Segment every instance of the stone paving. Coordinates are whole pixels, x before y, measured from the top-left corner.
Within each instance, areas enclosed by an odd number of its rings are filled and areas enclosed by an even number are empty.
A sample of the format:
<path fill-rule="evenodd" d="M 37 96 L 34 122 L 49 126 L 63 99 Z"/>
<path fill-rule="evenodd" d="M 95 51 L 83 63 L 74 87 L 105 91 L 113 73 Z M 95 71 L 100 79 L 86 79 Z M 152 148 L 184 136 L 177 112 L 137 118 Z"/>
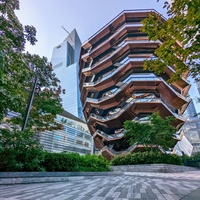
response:
<path fill-rule="evenodd" d="M 187 200 L 200 200 L 200 171 L 192 171 L 194 172 L 172 173 L 146 173 L 128 172 L 122 176 L 107 176 L 77 177 L 71 177 L 68 182 L 45 183 L 33 184 L 0 185 L 0 200 L 124 200 L 141 199 L 152 200 L 156 199 L 163 200 L 176 200 L 180 199 Z"/>

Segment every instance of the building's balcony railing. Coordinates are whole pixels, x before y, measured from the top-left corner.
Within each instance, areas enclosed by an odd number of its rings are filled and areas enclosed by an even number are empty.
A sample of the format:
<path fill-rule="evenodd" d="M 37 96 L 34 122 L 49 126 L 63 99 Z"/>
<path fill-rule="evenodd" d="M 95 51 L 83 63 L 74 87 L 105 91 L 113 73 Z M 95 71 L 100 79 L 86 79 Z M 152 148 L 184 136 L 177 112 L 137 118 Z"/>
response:
<path fill-rule="evenodd" d="M 132 81 L 159 81 L 162 79 L 160 78 L 155 76 L 155 75 L 151 77 L 152 76 L 147 77 L 149 76 L 140 77 L 138 74 L 138 77 L 134 75 L 132 75 L 130 76 L 123 81 L 123 85 L 115 90 L 111 92 L 110 93 L 110 94 L 103 96 L 100 98 L 99 99 L 91 98 L 88 97 L 86 100 L 85 104 L 84 104 L 83 108 L 85 108 L 85 106 L 86 102 L 97 103 L 99 103 L 108 99 L 116 95 L 121 91 Z"/>
<path fill-rule="evenodd" d="M 111 135 L 109 135 L 102 131 L 98 129 L 97 129 L 93 136 L 94 137 L 97 135 L 99 135 L 107 140 L 121 139 L 124 135 L 125 134 L 125 130 L 121 131 L 120 133 L 116 133 Z"/>
<path fill-rule="evenodd" d="M 152 9 L 137 9 L 135 10 L 125 10 L 123 11 L 114 18 L 108 23 L 98 31 L 89 38 L 88 41 L 85 42 L 85 43 L 89 41 L 95 37 L 107 27 L 111 24 L 120 16 L 126 13 L 137 13 L 150 12 L 148 13 L 153 12 L 159 15 L 160 17 L 160 12 L 159 14 L 156 10 Z M 163 16 L 161 17 L 164 19 L 167 19 L 163 17 L 165 16 Z"/>
<path fill-rule="evenodd" d="M 91 117 L 101 121 L 106 121 L 116 118 L 120 115 L 127 109 L 135 102 L 135 99 L 130 98 L 131 100 L 131 101 L 121 108 L 122 109 L 118 112 L 109 116 L 109 115 L 103 117 L 99 115 L 92 113 L 91 113 L 89 118 L 88 121 L 89 121 Z"/>
<path fill-rule="evenodd" d="M 174 117 L 182 121 L 184 121 L 187 119 L 181 116 L 176 113 L 177 111 L 174 107 L 169 104 L 164 98 L 143 98 L 133 99 L 131 96 L 127 101 L 122 103 L 121 108 L 119 111 L 113 114 L 108 115 L 104 116 L 96 115 L 98 114 L 91 113 L 89 118 L 88 120 L 89 122 L 90 118 L 95 118 L 93 119 L 100 120 L 102 122 L 108 121 L 114 119 L 118 117 L 131 106 L 134 104 L 132 103 L 162 103 L 169 111 Z M 123 105 L 125 106 L 122 106 Z"/>
<path fill-rule="evenodd" d="M 115 151 L 113 148 L 108 146 L 104 146 L 101 150 L 101 152 L 106 151 L 108 151 L 115 156 L 115 155 L 119 155 L 132 152 L 133 151 L 138 147 L 138 144 L 136 143 L 132 145 L 130 147 L 124 151 Z M 170 151 L 166 151 L 163 147 L 159 146 L 157 146 L 158 149 L 164 153 L 165 153 L 169 154 L 173 152 Z"/>
<path fill-rule="evenodd" d="M 124 68 L 124 66 L 131 62 L 137 61 L 152 60 L 157 58 L 129 58 L 129 57 L 122 62 L 123 63 L 119 62 L 120 64 L 120 66 L 115 70 L 107 73 L 97 80 L 93 82 L 87 82 L 83 84 L 83 87 L 88 87 L 92 86 L 92 87 L 103 81 L 108 79 L 109 78 L 113 76 L 122 69 Z"/>
<path fill-rule="evenodd" d="M 165 80 L 160 77 L 153 76 L 152 77 L 150 73 L 149 76 L 145 76 L 145 74 L 143 77 L 139 77 L 139 73 L 138 75 L 131 75 L 128 77 L 123 81 L 123 85 L 119 88 L 116 88 L 116 90 L 111 92 L 110 94 L 103 96 L 102 97 L 98 99 L 92 98 L 87 98 L 83 107 L 84 108 L 85 108 L 86 102 L 97 103 L 99 103 L 106 100 L 111 98 L 115 96 L 127 86 L 130 82 L 135 81 L 161 81 L 174 93 L 180 98 L 187 102 L 187 103 L 191 101 L 190 97 L 185 97 L 180 94 L 176 91 L 169 85 L 165 82 Z M 167 100 L 163 99 L 164 102 L 167 102 L 165 101 Z M 170 104 L 168 102 L 168 104 L 170 108 Z M 175 112 L 177 111 L 172 111 Z"/>
<path fill-rule="evenodd" d="M 130 23 L 126 23 L 121 26 L 115 33 L 103 42 L 93 49 L 90 49 L 90 54 L 91 54 L 95 51 L 100 48 L 105 44 L 110 42 L 111 40 L 112 39 L 119 33 L 125 29 L 129 27 L 142 27 L 143 25 L 142 23 L 138 23 L 134 22 L 132 23 L 128 22 Z"/>
<path fill-rule="evenodd" d="M 92 69 L 93 68 L 94 68 L 101 64 L 110 58 L 118 52 L 120 52 L 122 48 L 129 44 L 145 43 L 143 44 L 147 43 L 151 43 L 153 44 L 157 43 L 161 44 L 161 41 L 158 40 L 156 41 L 140 40 L 136 41 L 138 40 L 134 41 L 124 41 L 119 45 L 117 49 L 106 57 L 92 65 L 92 66 L 85 68 L 82 70 L 82 73 L 86 72 Z"/>
<path fill-rule="evenodd" d="M 135 144 L 131 145 L 129 148 L 124 151 L 115 151 L 112 147 L 104 146 L 101 150 L 101 152 L 106 151 L 106 150 L 110 152 L 111 152 L 111 154 L 115 155 L 119 155 L 124 153 L 128 153 L 131 152 L 138 146 L 136 142 Z"/>
<path fill-rule="evenodd" d="M 190 97 L 185 97 L 179 93 L 174 89 L 173 88 L 172 86 L 167 83 L 166 83 L 164 79 L 160 78 L 165 85 L 169 88 L 170 88 L 170 90 L 174 92 L 177 96 L 188 103 L 192 100 L 191 99 Z"/>
<path fill-rule="evenodd" d="M 181 77 L 182 80 L 189 85 L 190 85 L 189 81 L 187 80 L 183 77 Z M 174 73 L 176 73 L 176 70 L 175 70 L 170 66 L 167 67 Z"/>
<path fill-rule="evenodd" d="M 110 94 L 102 97 L 98 99 L 92 98 L 87 98 L 85 104 L 87 102 L 96 103 L 104 101 L 114 96 L 124 89 L 127 85 L 125 82 L 120 88 L 115 88 L 117 89 Z M 84 104 L 83 109 L 85 106 Z"/>
<path fill-rule="evenodd" d="M 111 92 L 109 95 L 102 96 L 101 98 L 97 99 L 93 98 L 89 98 L 89 96 L 86 100 L 86 102 L 97 103 L 104 101 L 114 96 L 124 89 L 132 80 L 132 79 L 137 81 L 139 80 L 143 81 L 142 80 L 148 81 L 146 80 L 151 81 L 160 80 L 159 78 L 155 78 L 155 76 L 153 77 L 146 77 L 148 78 L 138 77 L 133 78 L 130 80 L 126 80 L 126 82 L 124 81 L 122 86 L 118 88 L 116 88 L 116 90 Z M 84 106 L 85 108 L 85 105 Z"/>

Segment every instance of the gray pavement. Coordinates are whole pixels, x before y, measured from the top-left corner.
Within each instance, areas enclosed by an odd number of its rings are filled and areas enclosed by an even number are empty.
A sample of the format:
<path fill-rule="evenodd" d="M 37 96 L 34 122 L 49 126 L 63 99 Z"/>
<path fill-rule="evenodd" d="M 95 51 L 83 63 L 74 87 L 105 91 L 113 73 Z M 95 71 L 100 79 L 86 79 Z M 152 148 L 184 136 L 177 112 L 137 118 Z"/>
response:
<path fill-rule="evenodd" d="M 84 178 L 82 177 L 71 177 L 68 182 L 63 182 L 28 184 L 0 185 L 0 200 L 120 200 L 142 199 L 151 200 L 157 199 L 162 200 L 176 200 L 180 199 L 187 200 L 200 200 L 200 171 L 191 171 L 193 172 L 173 173 L 164 173 L 126 172 L 125 175 L 119 176 L 120 175 L 112 176 L 93 176 Z"/>

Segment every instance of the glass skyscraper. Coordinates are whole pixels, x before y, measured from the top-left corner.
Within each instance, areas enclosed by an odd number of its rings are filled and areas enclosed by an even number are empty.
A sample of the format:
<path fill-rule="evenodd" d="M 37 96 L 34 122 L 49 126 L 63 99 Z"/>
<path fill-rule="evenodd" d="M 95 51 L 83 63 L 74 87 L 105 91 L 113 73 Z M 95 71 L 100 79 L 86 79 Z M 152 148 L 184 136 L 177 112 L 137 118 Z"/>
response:
<path fill-rule="evenodd" d="M 191 120 L 195 118 L 197 118 L 197 113 L 195 107 L 194 102 L 192 99 L 188 106 L 186 110 L 187 114 L 188 114 L 189 120 Z"/>
<path fill-rule="evenodd" d="M 76 116 L 76 117 L 83 118 L 81 102 L 80 101 L 79 79 L 78 75 L 79 71 L 78 61 L 79 61 L 80 52 L 81 46 L 81 42 L 79 37 L 75 29 L 74 29 L 62 43 L 56 46 L 53 50 L 51 62 L 53 66 L 53 69 L 57 77 L 60 81 L 61 88 L 65 90 L 65 94 L 61 94 L 63 108 L 70 113 Z"/>

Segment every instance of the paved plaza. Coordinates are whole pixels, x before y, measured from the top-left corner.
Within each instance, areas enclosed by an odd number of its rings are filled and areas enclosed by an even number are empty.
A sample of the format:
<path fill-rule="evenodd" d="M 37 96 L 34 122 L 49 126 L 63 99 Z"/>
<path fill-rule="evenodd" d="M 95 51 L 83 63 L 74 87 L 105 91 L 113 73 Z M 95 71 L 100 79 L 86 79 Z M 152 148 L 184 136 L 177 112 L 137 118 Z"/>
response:
<path fill-rule="evenodd" d="M 141 199 L 152 200 L 156 199 L 163 200 L 176 200 L 180 199 L 187 200 L 200 200 L 200 171 L 191 171 L 193 172 L 173 173 L 152 173 L 126 172 L 125 175 L 119 176 L 120 175 L 112 176 L 102 176 L 80 177 L 71 177 L 68 182 L 41 183 L 29 184 L 0 185 L 0 200 L 124 200 Z"/>

